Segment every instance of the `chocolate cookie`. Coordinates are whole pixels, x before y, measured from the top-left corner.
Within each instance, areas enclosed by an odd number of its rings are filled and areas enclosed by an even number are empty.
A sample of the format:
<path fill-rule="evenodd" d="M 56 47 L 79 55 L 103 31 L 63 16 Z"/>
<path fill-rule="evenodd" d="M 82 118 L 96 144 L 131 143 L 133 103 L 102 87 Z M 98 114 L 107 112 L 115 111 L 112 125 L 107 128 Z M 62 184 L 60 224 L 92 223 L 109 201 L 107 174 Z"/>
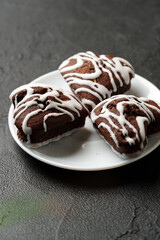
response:
<path fill-rule="evenodd" d="M 86 116 L 88 115 L 87 111 L 77 99 L 68 92 L 57 88 L 42 84 L 31 84 L 25 85 L 15 90 L 11 93 L 10 98 L 14 105 L 14 116 L 15 124 L 18 130 L 17 133 L 19 139 L 23 142 L 27 143 L 31 147 L 38 147 L 52 141 L 58 140 L 62 136 L 71 133 L 71 131 L 77 128 L 84 126 Z"/>
<path fill-rule="evenodd" d="M 126 60 L 122 58 L 117 57 L 113 57 L 109 55 L 101 55 L 95 54 L 91 52 L 83 52 L 75 55 L 71 57 L 66 60 L 59 66 L 59 70 L 62 75 L 69 85 L 73 92 L 81 101 L 87 108 L 90 112 L 99 102 L 113 95 L 126 92 L 130 87 L 130 82 L 134 75 L 134 70 L 130 63 Z"/>
<path fill-rule="evenodd" d="M 112 148 L 116 153 L 120 153 L 123 158 L 123 154 L 133 153 L 143 149 L 147 143 L 147 135 L 160 131 L 160 104 L 152 100 L 144 98 L 138 98 L 134 96 L 130 95 L 118 95 L 107 99 L 100 103 L 95 107 L 91 113 L 91 118 L 93 123 L 95 127 L 101 135 Z"/>

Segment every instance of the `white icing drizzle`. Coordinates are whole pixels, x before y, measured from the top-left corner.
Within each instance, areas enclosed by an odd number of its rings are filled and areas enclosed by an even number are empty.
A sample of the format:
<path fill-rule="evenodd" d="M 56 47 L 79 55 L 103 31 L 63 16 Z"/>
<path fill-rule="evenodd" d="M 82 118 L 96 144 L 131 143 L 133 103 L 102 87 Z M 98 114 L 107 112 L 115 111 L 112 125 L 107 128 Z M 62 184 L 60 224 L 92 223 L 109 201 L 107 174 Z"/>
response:
<path fill-rule="evenodd" d="M 144 125 L 144 122 L 147 122 L 149 124 L 154 121 L 155 121 L 155 118 L 153 113 L 150 109 L 154 110 L 160 114 L 160 105 L 156 102 L 156 103 L 159 107 L 155 106 L 152 105 L 148 103 L 149 100 L 145 98 L 138 98 L 134 96 L 130 95 L 117 95 L 105 100 L 104 99 L 104 104 L 99 115 L 95 115 L 95 109 L 101 105 L 103 103 L 99 103 L 96 107 L 96 108 L 92 110 L 91 115 L 91 119 L 93 123 L 96 123 L 96 119 L 103 118 L 107 120 L 111 126 L 107 125 L 106 123 L 102 122 L 97 126 L 98 128 L 102 127 L 108 131 L 114 142 L 117 148 L 118 147 L 119 149 L 119 145 L 117 137 L 115 133 L 114 134 L 114 129 L 119 129 L 122 133 L 125 139 L 130 145 L 134 145 L 135 144 L 135 138 L 137 139 L 140 143 L 140 149 L 143 149 L 145 141 L 147 141 L 147 138 Z M 144 114 L 144 116 L 137 116 L 136 119 L 137 124 L 139 129 L 138 129 L 128 121 L 127 120 L 124 115 L 124 106 L 127 104 L 132 105 L 136 105 Z M 115 100 L 119 100 L 120 99 L 124 99 L 116 104 L 116 109 L 118 110 L 118 114 L 111 112 L 109 108 L 106 107 Z M 127 128 L 131 129 L 135 133 L 135 137 L 133 138 L 129 137 L 129 133 L 127 129 Z M 122 127 L 120 128 L 112 121 L 112 117 L 117 120 L 117 121 L 120 125 Z"/>
<path fill-rule="evenodd" d="M 112 91 L 110 89 L 110 91 L 105 88 L 106 87 L 100 84 L 96 83 L 86 80 L 83 79 L 83 82 L 81 79 L 72 77 L 71 78 L 67 78 L 67 81 L 70 86 L 73 84 L 74 81 L 74 84 L 83 85 L 90 87 L 91 87 L 92 91 L 93 96 L 94 95 L 94 91 L 96 91 L 97 94 L 97 92 L 101 93 L 98 95 L 103 96 L 104 99 L 106 96 L 106 92 L 107 90 L 107 95 L 110 96 Z M 92 88 L 91 86 L 92 84 Z"/>
<path fill-rule="evenodd" d="M 102 55 L 96 56 L 93 52 L 89 51 L 85 53 L 83 52 L 74 55 L 66 60 L 59 66 L 59 70 L 63 75 L 70 87 L 72 86 L 70 85 L 76 84 L 80 85 L 78 89 L 74 93 L 87 92 L 94 96 L 100 101 L 111 96 L 112 93 L 117 91 L 117 86 L 114 77 L 114 75 L 119 82 L 121 88 L 124 84 L 128 85 L 130 81 L 130 73 L 134 78 L 134 72 L 133 68 L 129 62 L 122 58 L 117 57 L 113 57 L 112 60 L 108 58 L 107 57 L 106 55 Z M 109 73 L 108 74 L 112 88 L 113 89 L 108 89 L 104 86 L 100 84 L 95 81 L 102 73 L 103 72 Z M 84 63 L 84 61 L 90 61 L 92 64 L 94 68 L 94 72 L 90 73 L 83 73 L 69 72 L 75 70 L 78 68 L 82 67 Z M 66 66 L 70 63 L 70 60 L 75 60 L 75 64 L 70 66 Z M 84 105 L 86 104 L 86 100 L 83 98 L 81 100 Z M 88 105 L 94 105 L 96 104 L 92 101 L 93 102 Z"/>
<path fill-rule="evenodd" d="M 137 122 L 139 127 L 140 133 L 141 138 L 140 149 L 143 149 L 144 146 L 143 145 L 144 141 L 147 140 L 146 135 L 144 124 L 146 122 L 148 122 L 149 124 L 149 122 L 148 118 L 144 117 L 139 117 L 141 116 L 137 117 L 136 116 L 136 120 Z"/>
<path fill-rule="evenodd" d="M 24 85 L 16 89 L 11 93 L 10 98 L 12 101 L 12 98 L 15 94 L 15 110 L 14 108 L 15 121 L 19 118 L 21 114 L 25 112 L 29 107 L 36 106 L 39 108 L 37 109 L 32 111 L 25 116 L 22 123 L 22 129 L 24 133 L 27 137 L 27 143 L 29 144 L 31 143 L 30 136 L 32 133 L 32 128 L 28 127 L 28 121 L 34 116 L 40 113 L 40 112 L 44 112 L 51 109 L 55 109 L 59 111 L 57 114 L 57 112 L 49 113 L 44 116 L 43 122 L 44 132 L 48 131 L 47 130 L 46 120 L 50 117 L 53 116 L 55 117 L 67 114 L 66 115 L 70 116 L 70 117 L 73 122 L 75 118 L 74 115 L 69 111 L 72 111 L 76 113 L 79 118 L 80 114 L 80 110 L 82 110 L 82 106 L 78 100 L 73 97 L 70 93 L 61 89 L 58 90 L 56 87 L 49 86 L 44 84 L 30 83 L 32 84 Z M 42 94 L 37 94 L 39 93 L 34 94 L 34 88 L 32 87 L 42 87 L 47 89 L 46 93 Z M 21 90 L 26 90 L 26 94 L 24 98 L 18 103 L 17 102 L 17 97 L 20 91 L 23 91 Z M 59 92 L 60 92 L 68 98 L 68 99 L 64 101 L 59 98 Z M 47 100 L 48 96 L 53 97 L 54 97 L 55 101 Z M 47 106 L 44 108 L 43 102 Z"/>
<path fill-rule="evenodd" d="M 91 89 L 83 87 L 76 89 L 75 92 L 76 94 L 82 91 L 85 92 L 92 94 L 100 100 L 98 101 L 102 101 L 103 100 L 101 96 L 96 92 L 93 93 L 93 91 Z"/>
<path fill-rule="evenodd" d="M 93 109 L 96 105 L 94 102 L 88 99 L 82 98 L 81 101 L 82 101 L 84 105 L 90 105 L 92 108 Z"/>

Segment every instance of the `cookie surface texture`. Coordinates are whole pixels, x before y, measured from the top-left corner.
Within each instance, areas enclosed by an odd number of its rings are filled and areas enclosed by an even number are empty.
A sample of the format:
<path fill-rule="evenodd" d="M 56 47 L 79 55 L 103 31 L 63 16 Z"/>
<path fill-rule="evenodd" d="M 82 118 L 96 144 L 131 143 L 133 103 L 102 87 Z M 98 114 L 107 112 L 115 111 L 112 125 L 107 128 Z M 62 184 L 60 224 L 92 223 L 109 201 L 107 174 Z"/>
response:
<path fill-rule="evenodd" d="M 59 70 L 62 75 L 66 81 L 69 85 L 73 92 L 81 101 L 86 108 L 90 111 L 100 102 L 109 97 L 116 94 L 124 93 L 129 90 L 131 84 L 131 80 L 134 76 L 134 70 L 131 64 L 126 60 L 122 58 L 117 57 L 113 57 L 109 55 L 99 55 L 89 51 L 88 52 L 84 52 L 76 54 L 66 60 L 59 66 Z"/>
<path fill-rule="evenodd" d="M 14 113 L 13 117 L 17 128 L 18 129 L 17 134 L 19 139 L 27 144 L 31 147 L 39 147 L 52 141 L 55 141 L 59 139 L 63 136 L 70 133 L 75 129 L 84 126 L 86 117 L 88 113 L 86 109 L 82 105 L 73 95 L 68 92 L 58 88 L 42 84 L 35 83 L 22 86 L 11 93 L 10 98 L 14 105 Z"/>
<path fill-rule="evenodd" d="M 145 98 L 138 98 L 134 96 L 130 95 L 117 95 L 109 98 L 96 106 L 91 113 L 91 118 L 94 125 L 100 134 L 116 153 L 125 154 L 134 153 L 142 150 L 146 146 L 147 142 L 147 136 L 150 134 L 155 133 L 160 131 L 160 104 L 152 100 Z"/>

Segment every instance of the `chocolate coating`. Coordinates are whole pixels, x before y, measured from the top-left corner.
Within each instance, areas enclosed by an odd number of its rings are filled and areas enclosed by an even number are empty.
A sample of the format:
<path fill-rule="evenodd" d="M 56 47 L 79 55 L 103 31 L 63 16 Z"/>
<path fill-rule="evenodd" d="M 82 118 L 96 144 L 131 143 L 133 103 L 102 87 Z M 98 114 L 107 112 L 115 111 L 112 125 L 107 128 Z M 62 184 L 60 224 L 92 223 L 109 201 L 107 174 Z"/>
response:
<path fill-rule="evenodd" d="M 57 140 L 63 135 L 77 128 L 84 126 L 85 119 L 88 114 L 86 110 L 78 100 L 68 92 L 61 89 L 61 90 L 47 85 L 41 84 L 29 84 L 21 87 L 13 91 L 10 97 L 14 105 L 14 114 L 15 124 L 18 130 L 17 131 L 18 138 L 32 147 L 37 147 L 45 144 L 53 140 Z"/>
<path fill-rule="evenodd" d="M 143 149 L 147 143 L 147 137 L 149 134 L 156 133 L 160 131 L 160 104 L 156 103 L 155 101 L 144 98 L 138 98 L 134 96 L 130 95 L 117 95 L 105 100 L 101 103 L 96 106 L 91 113 L 91 118 L 94 125 L 100 134 L 106 141 L 117 153 L 123 154 L 133 153 Z"/>
<path fill-rule="evenodd" d="M 64 78 L 66 80 L 73 92 L 82 102 L 87 108 L 90 111 L 100 102 L 105 99 L 113 95 L 114 95 L 126 92 L 130 87 L 130 81 L 134 76 L 134 72 L 133 68 L 129 62 L 124 59 L 107 55 L 101 55 L 95 54 L 91 52 L 84 53 L 79 53 L 71 57 L 66 60 L 60 65 L 59 70 Z"/>

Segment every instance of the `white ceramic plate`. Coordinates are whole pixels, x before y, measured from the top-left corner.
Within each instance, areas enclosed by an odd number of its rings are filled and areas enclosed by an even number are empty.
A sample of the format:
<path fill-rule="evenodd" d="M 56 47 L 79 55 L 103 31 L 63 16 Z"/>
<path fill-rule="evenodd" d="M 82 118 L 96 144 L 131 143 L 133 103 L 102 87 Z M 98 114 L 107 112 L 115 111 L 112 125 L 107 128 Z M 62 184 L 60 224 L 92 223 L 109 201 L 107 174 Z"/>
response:
<path fill-rule="evenodd" d="M 30 155 L 39 160 L 48 164 L 62 168 L 74 170 L 89 171 L 94 171 L 115 168 L 129 164 L 143 157 L 155 149 L 160 143 L 160 134 L 155 134 L 149 137 L 149 141 L 148 144 L 143 151 L 138 157 L 133 157 L 126 160 L 121 158 L 113 152 L 110 148 L 97 133 L 93 128 L 91 122 L 88 117 L 86 121 L 85 127 L 78 130 L 78 131 L 67 137 L 65 137 L 60 140 L 56 142 L 51 143 L 43 147 L 36 149 L 32 149 L 27 147 L 22 143 L 19 140 L 16 133 L 16 128 L 13 121 L 13 105 L 11 105 L 9 112 L 9 127 L 12 135 L 14 139 L 21 148 Z M 152 83 L 138 75 L 136 75 L 132 82 L 131 88 L 128 94 L 133 94 L 133 95 L 146 97 L 160 102 L 160 93 L 159 89 L 155 87 Z M 58 71 L 54 71 L 40 77 L 32 82 L 44 83 L 54 85 L 69 90 L 68 86 Z"/>

